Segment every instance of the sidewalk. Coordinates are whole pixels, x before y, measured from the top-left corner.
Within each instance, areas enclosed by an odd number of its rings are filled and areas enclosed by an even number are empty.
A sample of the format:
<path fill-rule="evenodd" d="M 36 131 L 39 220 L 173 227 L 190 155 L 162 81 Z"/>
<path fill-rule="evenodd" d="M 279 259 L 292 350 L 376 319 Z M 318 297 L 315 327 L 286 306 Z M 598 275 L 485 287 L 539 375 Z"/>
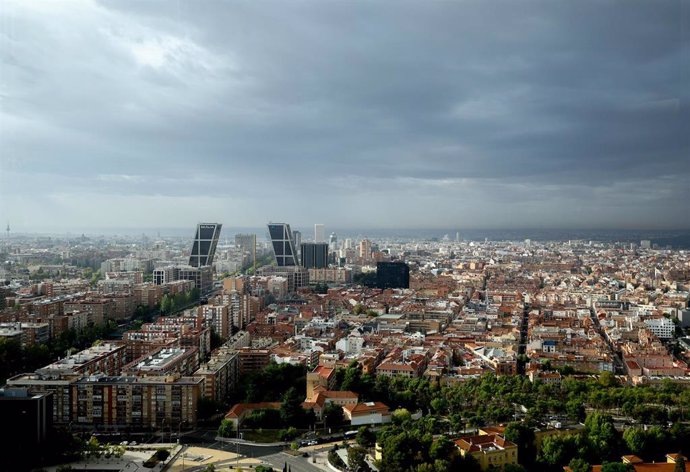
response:
<path fill-rule="evenodd" d="M 235 444 L 245 445 L 261 447 L 266 447 L 285 446 L 290 443 L 284 442 L 263 443 L 255 442 L 237 438 L 228 438 L 217 436 L 215 438 L 216 441 L 221 442 Z"/>
<path fill-rule="evenodd" d="M 190 446 L 181 454 L 179 454 L 166 470 L 172 472 L 181 472 L 184 470 L 189 470 L 212 464 L 218 469 L 232 466 L 238 464 L 241 466 L 254 466 L 262 464 L 261 460 L 250 458 L 230 452 L 221 451 L 214 449 L 210 449 L 192 446 Z"/>

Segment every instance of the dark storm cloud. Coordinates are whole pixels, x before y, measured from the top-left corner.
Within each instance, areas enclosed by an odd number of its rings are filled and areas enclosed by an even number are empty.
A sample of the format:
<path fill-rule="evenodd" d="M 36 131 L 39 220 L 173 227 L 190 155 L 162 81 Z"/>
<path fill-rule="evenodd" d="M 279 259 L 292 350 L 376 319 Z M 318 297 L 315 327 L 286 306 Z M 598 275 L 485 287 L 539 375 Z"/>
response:
<path fill-rule="evenodd" d="M 78 2 L 65 8 L 17 2 L 4 9 L 0 32 L 2 122 L 0 194 L 14 213 L 56 219 L 40 209 L 53 202 L 71 219 L 89 211 L 91 205 L 108 206 L 143 224 L 160 205 L 185 199 L 191 209 L 179 217 L 192 222 L 199 218 L 193 201 L 203 197 L 210 216 L 247 225 L 285 219 L 303 225 L 317 220 L 339 226 L 444 226 L 456 221 L 462 226 L 676 226 L 690 215 L 687 204 L 690 163 L 689 9 L 684 2 L 496 2 L 152 2 L 128 1 Z M 167 224 L 162 215 L 154 224 Z"/>

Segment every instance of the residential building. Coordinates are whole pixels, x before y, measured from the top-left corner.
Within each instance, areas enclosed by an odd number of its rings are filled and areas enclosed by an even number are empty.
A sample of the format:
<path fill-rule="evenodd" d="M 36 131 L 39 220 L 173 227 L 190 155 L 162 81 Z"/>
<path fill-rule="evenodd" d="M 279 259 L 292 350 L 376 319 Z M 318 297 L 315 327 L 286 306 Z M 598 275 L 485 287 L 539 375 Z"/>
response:
<path fill-rule="evenodd" d="M 197 419 L 197 403 L 204 390 L 204 377 L 181 377 L 177 375 L 163 377 L 91 376 L 82 378 L 71 385 L 73 403 L 72 412 L 74 427 L 79 428 L 110 427 L 140 429 L 156 429 L 162 431 L 173 431 L 195 427 Z"/>
<path fill-rule="evenodd" d="M 198 370 L 192 375 L 195 377 L 202 377 L 205 379 L 204 386 L 204 397 L 219 402 L 223 402 L 236 385 L 239 375 L 239 355 L 236 350 L 231 347 L 227 344 L 212 352 L 210 360 L 206 363 L 202 364 Z"/>
<path fill-rule="evenodd" d="M 121 375 L 142 377 L 161 376 L 176 374 L 183 376 L 191 375 L 199 366 L 199 353 L 198 348 L 194 347 L 188 348 L 165 348 L 161 347 L 135 360 L 124 366 L 121 370 Z"/>

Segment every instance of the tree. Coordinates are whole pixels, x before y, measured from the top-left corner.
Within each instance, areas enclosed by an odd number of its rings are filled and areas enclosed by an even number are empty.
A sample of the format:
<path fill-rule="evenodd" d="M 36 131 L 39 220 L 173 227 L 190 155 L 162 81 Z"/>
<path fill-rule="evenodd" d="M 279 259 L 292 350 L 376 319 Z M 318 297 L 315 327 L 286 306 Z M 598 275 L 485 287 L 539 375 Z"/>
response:
<path fill-rule="evenodd" d="M 163 448 L 159 448 L 156 452 L 156 458 L 160 461 L 165 461 L 170 455 L 170 453 L 168 449 Z"/>
<path fill-rule="evenodd" d="M 97 436 L 91 436 L 87 442 L 85 446 L 85 452 L 87 456 L 91 456 L 100 457 L 102 452 L 102 448 L 100 443 L 96 437 Z"/>
<path fill-rule="evenodd" d="M 441 460 L 448 459 L 455 450 L 456 448 L 455 444 L 446 437 L 442 435 L 432 442 L 432 444 L 429 450 L 429 454 L 430 458 L 435 460 L 437 459 Z"/>
<path fill-rule="evenodd" d="M 235 428 L 234 429 L 234 424 L 231 420 L 227 419 L 223 419 L 219 427 L 217 432 L 218 436 L 225 438 L 231 437 L 234 432 Z"/>
<path fill-rule="evenodd" d="M 167 313 L 172 310 L 171 309 L 171 301 L 170 297 L 166 294 L 164 294 L 160 302 L 160 309 L 161 313 Z"/>
<path fill-rule="evenodd" d="M 527 469 L 523 466 L 519 464 L 506 464 L 503 468 L 503 472 L 527 472 Z"/>
<path fill-rule="evenodd" d="M 601 468 L 601 472 L 631 472 L 635 470 L 633 464 L 626 464 L 619 462 L 604 462 Z"/>
<path fill-rule="evenodd" d="M 623 438 L 626 446 L 633 454 L 638 455 L 642 455 L 647 448 L 647 435 L 645 431 L 640 427 L 632 427 L 625 430 L 623 434 Z"/>
<path fill-rule="evenodd" d="M 685 462 L 685 458 L 681 452 L 679 452 L 678 455 L 679 456 L 677 460 L 676 461 L 674 468 L 674 472 L 686 472 Z"/>
<path fill-rule="evenodd" d="M 533 464 L 536 457 L 535 437 L 534 430 L 526 424 L 518 422 L 512 422 L 507 425 L 504 433 L 506 439 L 514 443 L 518 446 L 518 458 L 520 463 L 529 465 Z"/>
<path fill-rule="evenodd" d="M 618 381 L 613 373 L 607 371 L 603 371 L 599 376 L 599 384 L 607 388 L 620 385 Z"/>
<path fill-rule="evenodd" d="M 419 459 L 425 459 L 420 453 L 424 450 L 418 436 L 412 431 L 403 430 L 396 434 L 394 430 L 381 432 L 380 441 L 382 452 L 382 472 L 400 472 L 409 470 L 411 467 L 425 461 Z"/>
<path fill-rule="evenodd" d="M 296 425 L 300 426 L 303 424 L 305 416 L 305 412 L 302 406 L 302 400 L 294 387 L 290 387 L 283 396 L 280 408 L 280 415 L 284 425 Z"/>
<path fill-rule="evenodd" d="M 347 449 L 348 462 L 348 466 L 349 470 L 354 471 L 363 471 L 369 468 L 365 461 L 366 449 L 359 446 L 354 446 Z"/>
<path fill-rule="evenodd" d="M 603 460 L 612 458 L 619 445 L 619 434 L 616 430 L 611 416 L 599 412 L 595 412 L 587 416 L 585 423 L 585 434 L 592 448 L 593 453 L 599 458 Z"/>
<path fill-rule="evenodd" d="M 323 417 L 326 425 L 331 426 L 336 426 L 341 425 L 344 421 L 344 416 L 343 409 L 341 406 L 331 402 L 328 402 L 325 406 L 323 410 Z"/>
<path fill-rule="evenodd" d="M 578 451 L 576 437 L 571 435 L 565 436 L 549 436 L 545 437 L 542 443 L 542 448 L 539 457 L 540 460 L 551 466 L 557 467 L 567 463 L 577 455 Z"/>
<path fill-rule="evenodd" d="M 585 411 L 585 407 L 582 402 L 578 399 L 571 399 L 566 404 L 566 411 L 570 419 L 578 421 L 583 421 L 586 416 Z"/>
<path fill-rule="evenodd" d="M 411 413 L 405 408 L 401 408 L 395 410 L 392 414 L 391 420 L 397 425 L 400 425 L 406 422 L 411 420 Z"/>
<path fill-rule="evenodd" d="M 431 408 L 434 412 L 435 413 L 440 414 L 446 411 L 448 407 L 448 405 L 447 401 L 443 398 L 438 397 L 433 399 L 432 399 L 430 403 Z"/>
<path fill-rule="evenodd" d="M 376 434 L 367 426 L 363 426 L 359 428 L 356 438 L 356 442 L 361 446 L 367 448 L 374 447 L 376 440 Z"/>
<path fill-rule="evenodd" d="M 572 472 L 592 472 L 592 466 L 587 462 L 583 459 L 579 458 L 575 458 L 570 461 L 569 466 Z"/>
<path fill-rule="evenodd" d="M 361 389 L 360 388 L 362 374 L 361 369 L 358 365 L 353 366 L 348 366 L 344 373 L 343 379 L 341 385 L 340 390 L 347 391 L 354 391 L 359 393 Z"/>
<path fill-rule="evenodd" d="M 290 441 L 294 439 L 298 436 L 298 432 L 296 428 L 291 426 L 287 430 L 283 430 L 279 431 L 278 438 L 282 441 Z"/>

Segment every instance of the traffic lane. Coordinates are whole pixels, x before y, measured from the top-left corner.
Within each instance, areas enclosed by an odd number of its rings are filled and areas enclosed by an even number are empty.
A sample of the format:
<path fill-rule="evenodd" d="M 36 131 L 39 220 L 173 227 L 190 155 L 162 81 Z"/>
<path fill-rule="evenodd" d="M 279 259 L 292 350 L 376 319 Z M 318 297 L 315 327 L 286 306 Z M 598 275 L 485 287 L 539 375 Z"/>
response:
<path fill-rule="evenodd" d="M 280 453 L 262 457 L 262 459 L 270 463 L 275 468 L 281 471 L 286 463 L 293 472 L 323 472 L 323 469 L 311 463 L 311 454 L 309 457 L 295 456 L 282 452 Z"/>
<path fill-rule="evenodd" d="M 349 440 L 345 441 L 339 440 L 341 441 L 336 441 L 324 443 L 316 444 L 318 445 L 306 446 L 300 447 L 299 450 L 305 452 L 320 452 L 331 448 L 335 446 L 339 446 L 345 443 L 349 445 L 355 444 L 356 440 Z"/>
<path fill-rule="evenodd" d="M 258 446 L 250 444 L 228 443 L 219 441 L 215 441 L 204 447 L 208 447 L 214 449 L 238 453 L 249 458 L 262 458 L 269 455 L 274 455 L 281 452 L 284 448 L 281 446 Z"/>

